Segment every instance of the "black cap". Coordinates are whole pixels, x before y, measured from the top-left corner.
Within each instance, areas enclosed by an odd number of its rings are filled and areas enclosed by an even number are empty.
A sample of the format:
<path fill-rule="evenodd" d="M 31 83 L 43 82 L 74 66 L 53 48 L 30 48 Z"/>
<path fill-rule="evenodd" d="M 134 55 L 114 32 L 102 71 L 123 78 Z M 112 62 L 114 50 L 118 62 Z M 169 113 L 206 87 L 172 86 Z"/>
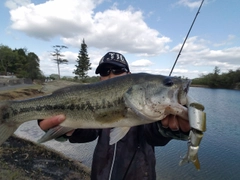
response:
<path fill-rule="evenodd" d="M 108 53 L 104 55 L 100 61 L 98 66 L 95 72 L 95 74 L 99 74 L 101 70 L 104 66 L 104 65 L 109 64 L 114 65 L 120 67 L 126 68 L 129 72 L 129 69 L 128 64 L 125 58 L 122 54 L 114 52 L 108 52 Z"/>

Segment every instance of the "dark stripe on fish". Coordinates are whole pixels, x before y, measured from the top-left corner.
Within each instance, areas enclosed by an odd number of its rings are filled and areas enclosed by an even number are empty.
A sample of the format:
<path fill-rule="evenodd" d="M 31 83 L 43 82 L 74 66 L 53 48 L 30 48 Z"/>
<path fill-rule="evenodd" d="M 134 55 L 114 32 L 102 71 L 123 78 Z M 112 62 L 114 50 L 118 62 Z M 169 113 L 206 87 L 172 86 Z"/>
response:
<path fill-rule="evenodd" d="M 103 100 L 103 102 L 104 103 L 100 104 L 97 103 L 93 106 L 90 101 L 80 104 L 70 104 L 68 105 L 64 104 L 50 105 L 39 105 L 35 107 L 25 107 L 17 109 L 15 109 L 11 108 L 13 116 L 14 115 L 34 111 L 40 111 L 59 110 L 72 110 L 70 111 L 79 110 L 89 110 L 93 112 L 97 109 L 105 109 L 112 108 L 122 103 L 123 99 L 124 98 L 119 98 L 115 101 L 111 102 Z M 9 113 L 6 113 L 3 118 L 5 119 L 9 118 Z"/>

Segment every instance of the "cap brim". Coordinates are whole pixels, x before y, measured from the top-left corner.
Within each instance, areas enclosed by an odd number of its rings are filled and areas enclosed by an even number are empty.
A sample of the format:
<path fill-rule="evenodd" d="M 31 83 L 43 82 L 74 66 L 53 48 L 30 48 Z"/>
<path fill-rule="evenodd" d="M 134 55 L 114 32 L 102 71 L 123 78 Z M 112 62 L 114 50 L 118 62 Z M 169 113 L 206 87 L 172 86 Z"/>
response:
<path fill-rule="evenodd" d="M 108 62 L 104 62 L 100 64 L 97 68 L 95 72 L 95 74 L 99 74 L 101 70 L 104 66 L 108 64 L 113 65 L 120 67 L 126 67 L 127 69 L 129 68 L 125 65 L 121 63 L 119 63 L 115 61 L 110 61 Z"/>

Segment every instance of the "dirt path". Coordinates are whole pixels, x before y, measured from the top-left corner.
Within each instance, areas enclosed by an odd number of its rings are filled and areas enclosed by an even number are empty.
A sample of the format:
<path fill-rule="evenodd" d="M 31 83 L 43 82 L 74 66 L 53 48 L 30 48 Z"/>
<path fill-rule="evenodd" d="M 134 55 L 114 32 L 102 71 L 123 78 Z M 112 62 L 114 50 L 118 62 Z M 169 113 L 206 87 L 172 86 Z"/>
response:
<path fill-rule="evenodd" d="M 27 180 L 37 179 L 46 180 L 72 180 L 76 179 L 89 180 L 90 178 L 90 169 L 78 162 L 70 159 L 59 153 L 49 149 L 44 146 L 13 136 L 5 142 L 0 146 L 0 180 L 10 179 Z M 11 90 L 0 90 L 0 101 L 14 99 L 24 99 L 36 96 L 40 96 L 48 94 L 57 89 L 69 85 L 75 84 L 77 83 L 66 81 L 53 81 L 45 84 L 44 86 L 40 85 L 35 85 L 26 87 L 22 87 L 17 89 Z"/>

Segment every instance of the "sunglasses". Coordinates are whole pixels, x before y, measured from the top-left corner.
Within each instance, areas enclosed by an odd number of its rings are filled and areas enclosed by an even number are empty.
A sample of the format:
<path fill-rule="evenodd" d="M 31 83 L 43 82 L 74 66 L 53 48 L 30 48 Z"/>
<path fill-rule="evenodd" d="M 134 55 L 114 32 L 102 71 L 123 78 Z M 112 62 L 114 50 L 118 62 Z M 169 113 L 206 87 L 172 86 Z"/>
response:
<path fill-rule="evenodd" d="M 100 72 L 100 76 L 109 76 L 111 72 L 115 75 L 119 75 L 129 71 L 125 68 L 114 67 L 112 68 L 103 68 Z"/>

